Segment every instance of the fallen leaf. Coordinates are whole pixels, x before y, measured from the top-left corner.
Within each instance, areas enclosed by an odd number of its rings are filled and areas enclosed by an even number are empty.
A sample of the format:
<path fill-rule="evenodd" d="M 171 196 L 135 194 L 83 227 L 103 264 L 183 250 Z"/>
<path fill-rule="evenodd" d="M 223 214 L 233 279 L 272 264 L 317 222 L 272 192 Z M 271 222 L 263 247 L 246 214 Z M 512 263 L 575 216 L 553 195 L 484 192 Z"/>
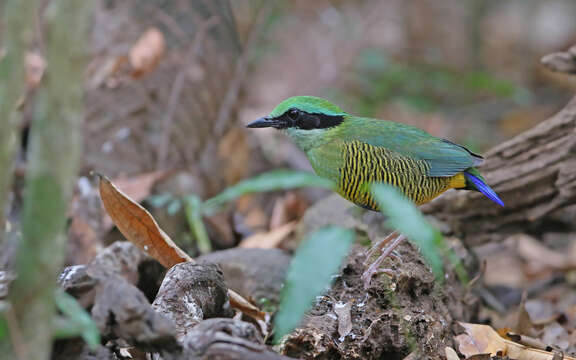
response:
<path fill-rule="evenodd" d="M 24 61 L 25 65 L 25 78 L 27 89 L 30 90 L 37 88 L 41 81 L 46 67 L 46 63 L 43 57 L 39 53 L 35 52 L 26 52 Z"/>
<path fill-rule="evenodd" d="M 158 225 L 155 220 L 149 212 L 122 192 L 106 177 L 99 175 L 100 179 L 99 189 L 102 201 L 106 210 L 122 234 L 131 242 L 168 268 L 178 263 L 187 261 L 194 262 L 192 258 L 176 245 L 172 240 Z M 236 309 L 258 320 L 266 320 L 267 314 L 261 311 L 255 306 L 234 291 L 229 289 L 228 292 L 231 306 Z"/>
<path fill-rule="evenodd" d="M 269 249 L 278 248 L 281 243 L 285 239 L 296 229 L 297 223 L 295 222 L 290 222 L 265 233 L 257 233 L 249 237 L 242 240 L 238 246 L 245 248 L 256 248 Z"/>
<path fill-rule="evenodd" d="M 270 228 L 273 229 L 289 222 L 301 219 L 308 207 L 307 201 L 301 196 L 300 196 L 295 192 L 290 192 L 280 198 L 275 202 L 270 219 Z"/>
<path fill-rule="evenodd" d="M 514 332 L 531 336 L 537 336 L 538 332 L 534 325 L 529 313 L 526 308 L 527 293 L 525 291 L 522 295 L 521 301 L 518 307 L 517 314 L 517 320 L 514 326 Z"/>
<path fill-rule="evenodd" d="M 268 322 L 268 314 L 260 310 L 255 306 L 247 300 L 240 295 L 233 291 L 229 289 L 228 293 L 230 300 L 231 306 L 245 314 L 250 316 L 256 319 Z"/>
<path fill-rule="evenodd" d="M 544 327 L 542 338 L 542 342 L 549 345 L 553 345 L 557 348 L 566 351 L 570 345 L 570 335 L 566 329 L 556 322 Z"/>
<path fill-rule="evenodd" d="M 143 76 L 152 72 L 158 65 L 165 51 L 165 41 L 163 33 L 158 28 L 152 27 L 147 30 L 138 40 L 131 49 L 129 53 L 129 62 L 133 69 L 132 76 L 136 78 Z"/>
<path fill-rule="evenodd" d="M 163 171 L 156 171 L 154 172 L 144 173 L 139 175 L 127 178 L 119 178 L 114 180 L 114 183 L 117 187 L 122 188 L 125 193 L 135 202 L 140 202 L 149 196 L 154 185 L 160 180 L 164 179 L 167 175 L 167 173 Z"/>
<path fill-rule="evenodd" d="M 112 181 L 118 188 L 122 189 L 123 194 L 135 202 L 139 203 L 149 196 L 155 184 L 160 180 L 164 179 L 167 175 L 167 173 L 162 171 L 158 171 L 154 172 L 150 172 L 127 178 L 119 178 Z M 108 217 L 104 215 L 103 226 L 104 231 L 109 231 L 114 226 L 114 222 Z"/>
<path fill-rule="evenodd" d="M 555 359 L 555 353 L 537 349 L 505 339 L 499 336 L 497 332 L 488 325 L 483 325 L 458 322 L 465 329 L 465 333 L 456 336 L 455 339 L 459 345 L 458 349 L 467 359 L 479 355 L 488 354 L 494 356 L 499 353 L 503 356 L 507 356 L 512 359 L 535 360 L 551 360 Z M 564 355 L 563 360 L 576 360 L 576 358 Z"/>
<path fill-rule="evenodd" d="M 559 270 L 568 270 L 576 268 L 576 263 L 572 257 L 570 251 L 563 252 L 555 251 L 545 246 L 538 240 L 526 234 L 519 234 L 511 237 L 517 244 L 518 253 L 523 260 L 527 263 L 527 267 L 531 275 L 541 275 L 544 271 Z"/>
<path fill-rule="evenodd" d="M 487 325 L 482 325 L 458 322 L 464 328 L 466 332 L 455 337 L 455 339 L 459 345 L 458 350 L 467 357 L 479 354 L 487 354 L 496 355 L 497 352 L 506 350 L 506 346 L 503 340 L 494 329 Z"/>
<path fill-rule="evenodd" d="M 147 210 L 119 190 L 110 180 L 105 177 L 101 176 L 99 188 L 102 201 L 106 210 L 122 234 L 130 241 L 168 268 L 178 263 L 186 261 L 194 261 L 184 252 L 167 236 Z"/>

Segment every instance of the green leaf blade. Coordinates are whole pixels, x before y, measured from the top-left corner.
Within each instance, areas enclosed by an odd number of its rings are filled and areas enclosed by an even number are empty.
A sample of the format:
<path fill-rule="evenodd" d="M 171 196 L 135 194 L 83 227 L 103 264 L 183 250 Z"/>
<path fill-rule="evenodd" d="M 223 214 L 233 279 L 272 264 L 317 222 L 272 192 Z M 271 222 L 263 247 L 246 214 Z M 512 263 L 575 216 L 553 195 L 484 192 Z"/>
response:
<path fill-rule="evenodd" d="M 218 195 L 208 200 L 204 203 L 204 213 L 209 213 L 226 203 L 236 199 L 240 196 L 253 193 L 262 192 L 285 190 L 303 187 L 318 187 L 333 190 L 335 186 L 333 182 L 325 178 L 306 172 L 287 170 L 274 170 L 240 182 L 237 184 L 228 188 Z"/>
<path fill-rule="evenodd" d="M 79 304 L 75 298 L 59 289 L 55 293 L 55 301 L 58 308 L 65 316 L 65 318 L 57 318 L 54 337 L 59 338 L 67 338 L 77 336 L 81 336 L 91 349 L 95 350 L 100 343 L 100 333 L 98 327 L 85 309 Z"/>
<path fill-rule="evenodd" d="M 332 277 L 338 270 L 354 241 L 355 235 L 352 230 L 333 226 L 329 226 L 320 229 L 309 235 L 298 248 L 290 265 L 282 293 L 280 306 L 275 318 L 275 340 L 277 341 L 283 336 L 297 327 L 302 318 L 312 305 L 315 298 L 331 283 Z"/>

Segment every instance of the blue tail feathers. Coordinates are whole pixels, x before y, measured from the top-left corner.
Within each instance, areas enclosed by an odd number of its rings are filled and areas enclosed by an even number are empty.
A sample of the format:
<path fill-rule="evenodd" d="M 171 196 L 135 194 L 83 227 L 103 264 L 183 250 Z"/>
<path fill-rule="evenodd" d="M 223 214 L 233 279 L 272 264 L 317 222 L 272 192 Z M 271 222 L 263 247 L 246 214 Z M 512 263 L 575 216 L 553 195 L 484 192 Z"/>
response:
<path fill-rule="evenodd" d="M 491 200 L 503 207 L 505 206 L 503 202 L 490 186 L 486 184 L 482 178 L 467 171 L 464 174 L 467 180 L 467 183 L 473 188 L 477 190 L 483 194 Z"/>

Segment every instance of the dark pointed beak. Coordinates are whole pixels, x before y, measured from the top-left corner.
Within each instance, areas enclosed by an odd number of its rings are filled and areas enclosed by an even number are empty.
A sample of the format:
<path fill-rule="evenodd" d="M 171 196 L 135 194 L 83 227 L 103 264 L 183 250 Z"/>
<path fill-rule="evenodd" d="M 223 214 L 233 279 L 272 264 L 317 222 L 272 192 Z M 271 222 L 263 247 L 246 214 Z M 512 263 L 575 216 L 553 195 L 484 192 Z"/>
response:
<path fill-rule="evenodd" d="M 259 128 L 274 127 L 278 127 L 282 124 L 276 119 L 268 117 L 262 117 L 253 121 L 246 126 L 249 128 Z"/>

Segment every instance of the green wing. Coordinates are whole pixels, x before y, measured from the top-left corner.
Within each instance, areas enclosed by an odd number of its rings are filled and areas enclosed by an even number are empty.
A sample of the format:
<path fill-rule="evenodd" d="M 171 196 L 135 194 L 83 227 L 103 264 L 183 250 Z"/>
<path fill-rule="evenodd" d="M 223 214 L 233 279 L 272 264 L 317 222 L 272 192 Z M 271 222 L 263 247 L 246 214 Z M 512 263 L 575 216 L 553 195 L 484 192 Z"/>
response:
<path fill-rule="evenodd" d="M 363 141 L 373 146 L 384 147 L 403 156 L 426 161 L 430 169 L 427 176 L 436 177 L 447 177 L 452 176 L 469 168 L 480 165 L 483 161 L 482 157 L 473 153 L 464 147 L 444 139 L 437 138 L 420 129 L 408 125 L 382 120 L 367 118 L 350 117 L 344 122 L 339 130 L 339 137 L 345 141 Z"/>

